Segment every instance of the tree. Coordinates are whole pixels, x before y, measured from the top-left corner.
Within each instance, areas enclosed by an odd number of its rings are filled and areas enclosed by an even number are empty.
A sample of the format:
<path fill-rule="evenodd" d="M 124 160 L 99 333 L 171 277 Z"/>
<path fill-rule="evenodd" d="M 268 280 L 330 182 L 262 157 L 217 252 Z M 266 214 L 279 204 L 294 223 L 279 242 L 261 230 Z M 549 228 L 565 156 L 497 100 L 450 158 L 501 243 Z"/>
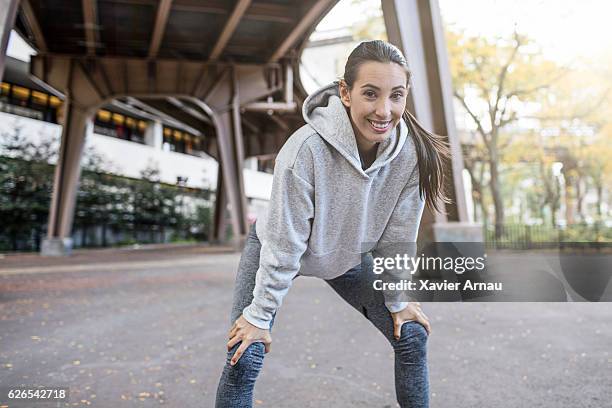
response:
<path fill-rule="evenodd" d="M 80 229 L 83 246 L 94 245 L 100 245 L 95 241 L 90 241 L 89 233 L 99 226 L 102 228 L 101 238 L 101 246 L 107 246 L 107 230 L 120 226 L 125 218 L 125 204 L 129 199 L 125 186 L 125 181 L 119 177 L 114 177 L 108 173 L 115 166 L 110 160 L 90 145 L 84 153 L 81 165 L 82 169 L 77 196 L 74 219 L 74 230 Z"/>
<path fill-rule="evenodd" d="M 486 162 L 486 153 L 480 143 L 468 143 L 464 142 L 462 145 L 462 152 L 464 160 L 464 166 L 470 177 L 472 188 L 471 194 L 475 205 L 475 211 L 480 210 L 481 214 L 480 218 L 476 213 L 473 219 L 477 220 L 481 219 L 484 220 L 489 220 L 488 207 L 488 203 L 486 199 L 485 189 L 488 185 L 488 178 Z"/>
<path fill-rule="evenodd" d="M 604 190 L 612 191 L 612 124 L 610 124 L 604 130 L 596 141 L 590 145 L 584 148 L 581 155 L 584 161 L 585 172 L 590 179 L 595 189 L 597 198 L 596 209 L 597 220 L 603 221 L 605 217 L 603 210 Z"/>
<path fill-rule="evenodd" d="M 48 165 L 48 161 L 54 159 L 55 154 L 52 148 L 52 141 L 47 139 L 39 145 L 29 142 L 23 134 L 23 128 L 16 123 L 13 133 L 3 133 L 0 149 L 4 155 L 0 156 L 0 220 L 0 238 L 7 237 L 9 242 L 0 245 L 7 247 L 14 251 L 24 249 L 29 245 L 39 248 L 42 225 L 46 224 L 53 182 L 53 166 Z"/>
<path fill-rule="evenodd" d="M 157 166 L 150 166 L 142 171 L 143 180 L 137 180 L 106 173 L 113 164 L 90 147 L 84 154 L 74 217 L 74 229 L 77 234 L 80 230 L 83 246 L 108 245 L 106 238 L 108 229 L 118 231 L 129 229 L 134 233 L 132 239 L 136 242 L 142 239 L 149 241 L 165 241 L 165 228 L 171 228 L 180 238 L 191 237 L 198 239 L 207 239 L 210 220 L 209 190 L 190 189 L 183 186 L 175 186 L 161 183 Z M 23 133 L 23 128 L 16 124 L 12 132 L 2 133 L 0 141 L 0 238 L 0 250 L 39 250 L 47 226 L 55 165 L 48 163 L 55 161 L 57 149 L 55 141 L 52 137 L 43 137 L 40 144 L 33 143 Z M 102 227 L 102 242 L 97 241 L 96 235 L 89 233 Z M 145 229 L 150 233 L 148 238 L 137 234 L 138 229 Z M 185 208 L 184 203 L 189 200 L 195 204 L 195 208 Z"/>
<path fill-rule="evenodd" d="M 511 39 L 499 38 L 495 41 L 485 38 L 466 35 L 464 32 L 450 29 L 446 32 L 450 66 L 453 80 L 455 98 L 471 120 L 475 132 L 480 138 L 477 147 L 478 153 L 477 158 L 487 164 L 489 172 L 489 187 L 494 208 L 494 222 L 496 226 L 496 239 L 501 236 L 504 219 L 504 203 L 501 190 L 500 166 L 505 151 L 512 141 L 515 134 L 503 130 L 517 122 L 529 104 L 533 104 L 542 98 L 545 91 L 565 74 L 565 70 L 544 58 L 528 37 L 515 32 Z M 479 185 L 478 175 L 473 174 L 475 167 L 470 154 L 466 155 L 467 168 L 470 173 L 474 184 Z"/>
<path fill-rule="evenodd" d="M 525 117 L 537 120 L 543 133 L 547 134 L 549 148 L 555 148 L 557 152 L 556 160 L 563 164 L 562 170 L 565 181 L 564 189 L 566 211 L 565 216 L 567 223 L 574 223 L 576 219 L 585 220 L 582 202 L 590 186 L 602 185 L 602 175 L 596 175 L 598 171 L 605 171 L 605 165 L 595 165 L 601 160 L 612 160 L 604 140 L 612 108 L 609 101 L 612 88 L 612 77 L 598 68 L 596 63 L 589 61 L 578 61 L 568 72 L 563 79 L 550 88 L 545 97 L 540 102 L 539 111 Z"/>
<path fill-rule="evenodd" d="M 504 202 L 512 199 L 516 194 L 509 191 L 509 176 L 524 177 L 512 184 L 524 190 L 528 204 L 525 209 L 543 217 L 545 208 L 551 211 L 550 221 L 556 225 L 562 198 L 566 208 L 565 217 L 567 223 L 585 219 L 582 202 L 593 189 L 597 196 L 597 217 L 604 217 L 606 193 L 609 189 L 610 170 L 606 163 L 612 163 L 612 157 L 606 147 L 612 144 L 608 136 L 612 105 L 609 97 L 612 92 L 612 53 L 590 60 L 575 60 L 564 66 L 546 59 L 533 40 L 517 32 L 508 38 L 486 38 L 471 36 L 453 26 L 446 26 L 446 39 L 455 98 L 458 104 L 458 117 L 467 119 L 466 138 L 462 137 L 464 164 L 470 175 L 475 209 L 481 211 L 483 221 L 489 218 L 488 204 L 492 202 L 497 239 L 503 231 L 498 226 L 506 222 Z M 363 14 L 363 19 L 352 26 L 355 38 L 384 38 L 384 23 L 379 8 L 370 7 L 371 12 Z M 363 7 L 372 3 L 367 0 L 353 0 L 353 4 Z M 553 165 L 559 169 L 558 162 L 562 164 L 561 175 L 552 175 Z M 513 152 L 518 140 L 520 147 Z M 558 185 L 562 177 L 564 184 Z"/>

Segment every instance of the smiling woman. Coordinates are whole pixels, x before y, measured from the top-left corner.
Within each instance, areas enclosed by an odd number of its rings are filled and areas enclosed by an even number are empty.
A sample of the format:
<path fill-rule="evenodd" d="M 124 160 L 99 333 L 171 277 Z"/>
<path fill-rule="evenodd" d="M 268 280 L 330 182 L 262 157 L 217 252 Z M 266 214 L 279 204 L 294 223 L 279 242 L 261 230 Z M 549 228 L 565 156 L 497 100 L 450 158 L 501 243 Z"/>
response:
<path fill-rule="evenodd" d="M 398 125 L 404 111 L 406 103 L 407 87 L 406 72 L 402 67 L 396 64 L 383 63 L 374 61 L 370 61 L 363 64 L 360 68 L 359 82 L 355 83 L 350 88 L 345 79 L 340 82 L 340 92 L 342 102 L 348 109 L 358 147 L 367 167 L 373 162 L 376 155 L 376 149 L 379 143 L 385 140 L 392 128 Z"/>
<path fill-rule="evenodd" d="M 350 117 L 361 156 L 371 159 L 377 145 L 389 132 L 392 124 L 397 125 L 402 117 L 409 128 L 416 150 L 419 172 L 421 176 L 419 182 L 419 193 L 425 196 L 427 205 L 430 209 L 440 211 L 439 204 L 448 202 L 443 191 L 444 166 L 443 161 L 451 155 L 443 138 L 424 129 L 406 108 L 406 99 L 409 91 L 411 75 L 404 57 L 399 49 L 388 43 L 379 40 L 362 43 L 351 52 L 346 63 L 344 77 L 340 82 L 340 95 Z"/>
<path fill-rule="evenodd" d="M 380 276 L 373 270 L 373 258 L 391 256 L 389 243 L 416 242 L 419 224 L 425 204 L 434 210 L 446 199 L 442 190 L 445 159 L 449 152 L 441 138 L 423 129 L 406 109 L 410 75 L 404 58 L 397 48 L 383 41 L 368 41 L 360 44 L 348 57 L 343 80 L 328 85 L 311 94 L 303 103 L 303 114 L 306 124 L 292 135 L 277 155 L 272 192 L 268 213 L 253 225 L 242 254 L 236 280 L 226 363 L 217 390 L 216 407 L 251 407 L 255 382 L 262 367 L 264 354 L 271 350 L 271 331 L 276 313 L 295 278 L 299 275 L 319 277 L 374 325 L 388 340 L 395 353 L 395 383 L 397 400 L 402 407 L 428 407 L 428 376 L 426 345 L 431 326 L 419 303 L 391 301 L 373 287 L 373 282 Z M 376 243 L 363 249 L 366 242 Z"/>

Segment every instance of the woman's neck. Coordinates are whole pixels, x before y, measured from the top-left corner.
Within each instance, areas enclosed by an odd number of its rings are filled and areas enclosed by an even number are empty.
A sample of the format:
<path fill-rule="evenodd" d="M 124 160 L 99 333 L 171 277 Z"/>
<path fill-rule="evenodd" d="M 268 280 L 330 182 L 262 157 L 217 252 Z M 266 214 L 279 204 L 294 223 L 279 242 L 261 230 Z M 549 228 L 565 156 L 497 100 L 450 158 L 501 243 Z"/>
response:
<path fill-rule="evenodd" d="M 351 123 L 354 133 L 358 150 L 361 160 L 364 164 L 365 168 L 369 168 L 371 164 L 375 161 L 379 143 L 377 142 L 371 142 L 366 139 L 360 134 L 358 129 Z"/>
<path fill-rule="evenodd" d="M 357 141 L 358 149 L 361 159 L 365 166 L 365 168 L 369 168 L 374 161 L 375 161 L 379 143 L 372 143 L 368 142 L 366 143 L 360 142 L 358 138 Z"/>

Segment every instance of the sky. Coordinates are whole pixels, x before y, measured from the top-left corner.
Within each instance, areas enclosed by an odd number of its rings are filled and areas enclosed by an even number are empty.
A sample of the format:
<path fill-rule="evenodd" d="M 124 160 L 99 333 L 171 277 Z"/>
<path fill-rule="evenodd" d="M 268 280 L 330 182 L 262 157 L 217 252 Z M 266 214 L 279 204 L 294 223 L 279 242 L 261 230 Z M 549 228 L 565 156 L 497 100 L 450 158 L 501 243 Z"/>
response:
<path fill-rule="evenodd" d="M 18 35 L 12 30 L 7 49 L 7 55 L 14 58 L 19 59 L 23 61 L 29 61 L 31 56 L 34 52 L 32 48 Z"/>
<path fill-rule="evenodd" d="M 490 37 L 510 35 L 516 27 L 518 31 L 531 37 L 541 46 L 543 51 L 549 58 L 562 62 L 585 56 L 592 57 L 606 52 L 612 54 L 612 0 L 438 0 L 444 23 L 465 29 L 467 33 Z M 324 30 L 345 27 L 362 18 L 364 14 L 380 7 L 380 0 L 366 0 L 364 7 L 355 7 L 351 0 L 341 0 L 338 4 L 320 24 L 317 30 Z"/>

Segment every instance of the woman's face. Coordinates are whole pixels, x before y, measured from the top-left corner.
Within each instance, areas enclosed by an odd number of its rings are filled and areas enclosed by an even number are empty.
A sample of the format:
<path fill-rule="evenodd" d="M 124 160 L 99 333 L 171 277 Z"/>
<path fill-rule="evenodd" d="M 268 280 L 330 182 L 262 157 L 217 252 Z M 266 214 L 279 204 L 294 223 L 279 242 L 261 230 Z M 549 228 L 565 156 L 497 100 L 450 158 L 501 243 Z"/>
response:
<path fill-rule="evenodd" d="M 407 86 L 407 74 L 401 65 L 394 63 L 384 63 L 369 61 L 361 65 L 358 70 L 356 79 L 350 91 L 347 86 L 342 80 L 340 84 L 340 93 L 342 102 L 349 110 L 351 120 L 359 146 L 366 148 L 384 140 L 390 135 L 392 130 L 399 122 L 405 109 L 408 91 Z"/>

